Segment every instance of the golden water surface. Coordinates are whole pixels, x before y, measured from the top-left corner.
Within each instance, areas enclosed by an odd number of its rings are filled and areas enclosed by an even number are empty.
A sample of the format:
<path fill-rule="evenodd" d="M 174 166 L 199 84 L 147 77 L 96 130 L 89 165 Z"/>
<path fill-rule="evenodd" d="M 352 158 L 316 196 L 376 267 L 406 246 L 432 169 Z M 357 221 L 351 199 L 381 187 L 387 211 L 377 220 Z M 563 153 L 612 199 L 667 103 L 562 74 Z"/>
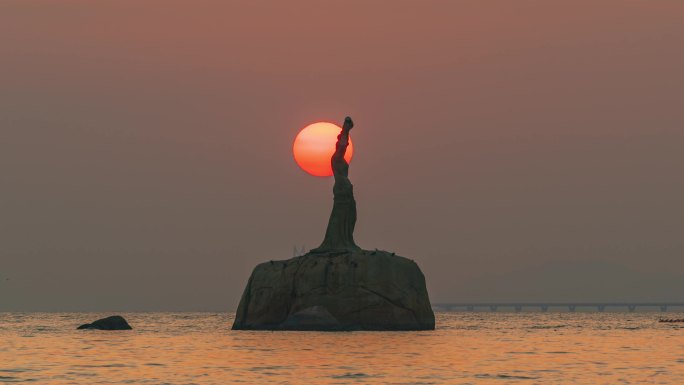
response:
<path fill-rule="evenodd" d="M 0 313 L 0 382 L 30 382 L 42 384 L 231 384 L 520 384 L 684 384 L 684 324 L 658 324 L 658 313 L 437 313 L 437 330 L 418 332 L 255 332 L 230 330 L 233 314 L 224 313 L 124 313 L 134 331 L 76 331 L 77 326 L 109 314 L 81 313 Z M 667 318 L 684 318 L 684 314 L 666 313 Z"/>

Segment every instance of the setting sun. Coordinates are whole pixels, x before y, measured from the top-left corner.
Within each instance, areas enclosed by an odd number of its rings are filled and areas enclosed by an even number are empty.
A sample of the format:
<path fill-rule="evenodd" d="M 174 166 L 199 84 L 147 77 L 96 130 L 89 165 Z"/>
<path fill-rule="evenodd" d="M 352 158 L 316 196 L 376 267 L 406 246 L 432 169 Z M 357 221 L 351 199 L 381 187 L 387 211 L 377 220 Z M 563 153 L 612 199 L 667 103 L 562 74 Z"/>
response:
<path fill-rule="evenodd" d="M 293 152 L 295 160 L 302 169 L 312 175 L 324 177 L 333 175 L 331 164 L 331 158 L 335 150 L 335 145 L 337 138 L 341 131 L 341 128 L 335 124 L 326 122 L 318 122 L 309 125 L 302 129 L 295 139 L 293 146 Z M 349 164 L 353 155 L 353 145 L 350 137 L 349 146 L 345 155 L 345 159 Z"/>

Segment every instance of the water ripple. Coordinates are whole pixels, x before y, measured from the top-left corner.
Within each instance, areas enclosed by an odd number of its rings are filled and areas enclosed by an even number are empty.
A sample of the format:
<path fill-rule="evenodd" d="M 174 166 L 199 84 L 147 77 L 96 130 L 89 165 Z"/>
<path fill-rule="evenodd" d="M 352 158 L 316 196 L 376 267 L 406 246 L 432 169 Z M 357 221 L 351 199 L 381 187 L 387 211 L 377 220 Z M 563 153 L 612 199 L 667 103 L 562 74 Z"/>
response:
<path fill-rule="evenodd" d="M 78 324 L 105 314 L 55 313 L 0 313 L 0 383 L 34 382 L 55 385 L 80 384 L 222 384 L 307 383 L 323 385 L 356 383 L 371 384 L 465 384 L 514 383 L 523 385 L 565 383 L 585 385 L 622 383 L 626 379 L 633 383 L 684 384 L 684 365 L 682 328 L 659 324 L 652 314 L 588 313 L 561 314 L 545 313 L 437 313 L 438 330 L 413 332 L 284 333 L 231 331 L 230 326 L 233 315 L 217 313 L 132 313 L 124 315 L 135 328 L 125 333 L 76 331 Z"/>

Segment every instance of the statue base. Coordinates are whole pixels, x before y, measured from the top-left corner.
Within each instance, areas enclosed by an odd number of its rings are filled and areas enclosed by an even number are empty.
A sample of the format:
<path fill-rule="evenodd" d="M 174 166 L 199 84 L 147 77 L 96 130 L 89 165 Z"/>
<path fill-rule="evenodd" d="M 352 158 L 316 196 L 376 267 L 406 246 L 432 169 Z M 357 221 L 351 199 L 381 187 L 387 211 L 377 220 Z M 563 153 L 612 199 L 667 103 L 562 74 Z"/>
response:
<path fill-rule="evenodd" d="M 350 330 L 434 330 L 435 320 L 426 288 L 424 276 L 415 261 L 383 251 L 360 250 L 356 251 L 331 251 L 327 253 L 310 253 L 284 261 L 272 261 L 256 265 L 241 299 L 233 326 L 233 330 L 320 330 L 327 331 Z"/>

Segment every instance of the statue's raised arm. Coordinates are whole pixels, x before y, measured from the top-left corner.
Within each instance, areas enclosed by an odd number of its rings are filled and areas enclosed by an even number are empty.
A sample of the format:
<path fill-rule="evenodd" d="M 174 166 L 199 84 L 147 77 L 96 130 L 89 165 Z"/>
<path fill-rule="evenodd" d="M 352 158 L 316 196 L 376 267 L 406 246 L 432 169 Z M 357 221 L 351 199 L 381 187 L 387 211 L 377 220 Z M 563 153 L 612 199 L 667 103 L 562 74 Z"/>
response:
<path fill-rule="evenodd" d="M 336 150 L 333 156 L 333 159 L 338 158 L 344 159 L 344 156 L 349 143 L 349 132 L 354 126 L 352 119 L 348 115 L 344 121 L 341 133 L 338 136 L 338 140 L 336 144 Z"/>

